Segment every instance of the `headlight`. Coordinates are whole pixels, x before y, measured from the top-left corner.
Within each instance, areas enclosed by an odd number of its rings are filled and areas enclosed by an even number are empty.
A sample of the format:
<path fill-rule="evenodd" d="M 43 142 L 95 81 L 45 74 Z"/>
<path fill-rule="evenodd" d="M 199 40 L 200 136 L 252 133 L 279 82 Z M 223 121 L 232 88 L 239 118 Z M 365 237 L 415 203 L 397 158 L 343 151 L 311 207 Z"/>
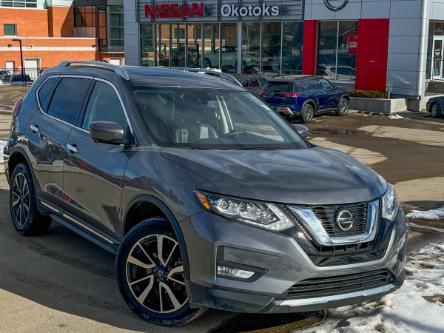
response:
<path fill-rule="evenodd" d="M 397 214 L 399 205 L 398 202 L 395 190 L 393 185 L 387 183 L 387 190 L 383 197 L 382 198 L 382 217 L 388 219 L 392 222 L 394 220 Z"/>
<path fill-rule="evenodd" d="M 264 203 L 229 197 L 196 191 L 196 194 L 203 207 L 208 210 L 225 217 L 271 230 L 278 231 L 288 229 L 294 225 L 292 221 L 287 216 L 277 205 L 269 203 Z"/>

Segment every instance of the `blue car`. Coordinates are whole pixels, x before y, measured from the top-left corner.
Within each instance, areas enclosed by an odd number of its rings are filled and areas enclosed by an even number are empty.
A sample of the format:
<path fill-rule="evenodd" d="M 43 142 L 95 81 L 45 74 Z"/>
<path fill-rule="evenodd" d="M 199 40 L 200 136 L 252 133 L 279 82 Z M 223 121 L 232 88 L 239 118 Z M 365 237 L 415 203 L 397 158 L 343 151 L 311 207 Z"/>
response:
<path fill-rule="evenodd" d="M 261 96 L 268 105 L 289 121 L 299 116 L 305 124 L 310 122 L 316 114 L 334 111 L 338 115 L 342 116 L 348 113 L 350 101 L 349 95 L 324 78 L 315 76 L 296 76 L 283 76 L 270 79 L 263 89 Z"/>

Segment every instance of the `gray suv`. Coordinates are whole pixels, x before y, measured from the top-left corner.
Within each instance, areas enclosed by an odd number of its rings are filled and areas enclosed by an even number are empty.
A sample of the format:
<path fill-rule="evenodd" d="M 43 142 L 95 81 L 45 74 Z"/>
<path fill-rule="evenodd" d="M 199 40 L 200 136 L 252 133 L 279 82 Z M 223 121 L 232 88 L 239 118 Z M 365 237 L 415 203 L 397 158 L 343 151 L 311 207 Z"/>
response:
<path fill-rule="evenodd" d="M 373 300 L 393 291 L 403 283 L 407 221 L 398 204 L 393 186 L 377 174 L 351 157 L 338 151 L 312 145 L 304 137 L 307 128 L 290 126 L 259 99 L 241 87 L 223 79 L 179 70 L 160 68 L 120 67 L 94 62 L 64 62 L 57 67 L 47 70 L 14 109 L 10 138 L 4 152 L 7 179 L 10 185 L 10 212 L 13 225 L 20 235 L 28 236 L 46 233 L 51 222 L 60 223 L 116 255 L 116 277 L 122 296 L 133 311 L 147 321 L 162 325 L 183 325 L 201 315 L 207 307 L 237 312 L 266 313 L 309 311 Z"/>

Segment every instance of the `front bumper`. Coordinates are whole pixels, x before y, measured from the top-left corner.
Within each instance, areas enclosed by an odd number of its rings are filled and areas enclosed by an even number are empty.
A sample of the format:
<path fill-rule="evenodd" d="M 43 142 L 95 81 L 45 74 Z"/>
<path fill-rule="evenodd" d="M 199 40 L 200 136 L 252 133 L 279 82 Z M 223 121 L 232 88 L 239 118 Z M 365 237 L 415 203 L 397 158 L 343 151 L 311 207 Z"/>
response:
<path fill-rule="evenodd" d="M 381 258 L 367 262 L 349 263 L 333 266 L 316 266 L 294 237 L 264 230 L 228 220 L 207 212 L 203 212 L 193 216 L 188 220 L 180 222 L 187 247 L 189 266 L 188 288 L 192 307 L 209 307 L 228 311 L 258 313 L 295 312 L 312 311 L 377 299 L 401 286 L 404 280 L 405 243 L 407 228 L 407 221 L 401 208 L 396 218 L 387 234 L 390 240 Z M 386 270 L 393 278 L 382 285 L 364 287 L 359 290 L 334 292 L 330 295 L 291 298 L 288 294 L 289 290 L 302 281 L 313 279 L 354 275 L 377 270 Z M 217 276 L 216 269 L 218 264 L 230 265 L 234 267 L 257 272 L 253 278 L 247 281 Z"/>

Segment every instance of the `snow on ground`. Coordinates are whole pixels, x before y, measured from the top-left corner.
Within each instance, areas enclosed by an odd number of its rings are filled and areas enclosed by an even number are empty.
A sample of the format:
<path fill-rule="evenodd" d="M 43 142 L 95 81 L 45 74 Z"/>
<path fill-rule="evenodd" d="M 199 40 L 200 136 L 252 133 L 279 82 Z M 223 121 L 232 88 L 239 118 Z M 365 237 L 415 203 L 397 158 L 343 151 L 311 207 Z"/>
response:
<path fill-rule="evenodd" d="M 413 210 L 409 213 L 407 215 L 408 218 L 415 219 L 426 219 L 431 220 L 440 219 L 444 218 L 444 205 L 443 207 L 426 211 Z"/>
<path fill-rule="evenodd" d="M 3 157 L 3 149 L 7 142 L 2 140 L 0 140 L 0 164 L 2 164 L 4 160 Z"/>
<path fill-rule="evenodd" d="M 419 251 L 408 256 L 406 269 L 407 277 L 402 287 L 396 291 L 375 302 L 353 306 L 342 307 L 329 311 L 326 320 L 320 324 L 297 332 L 298 333 L 401 333 L 417 332 L 438 333 L 444 332 L 444 243 L 431 245 Z"/>

